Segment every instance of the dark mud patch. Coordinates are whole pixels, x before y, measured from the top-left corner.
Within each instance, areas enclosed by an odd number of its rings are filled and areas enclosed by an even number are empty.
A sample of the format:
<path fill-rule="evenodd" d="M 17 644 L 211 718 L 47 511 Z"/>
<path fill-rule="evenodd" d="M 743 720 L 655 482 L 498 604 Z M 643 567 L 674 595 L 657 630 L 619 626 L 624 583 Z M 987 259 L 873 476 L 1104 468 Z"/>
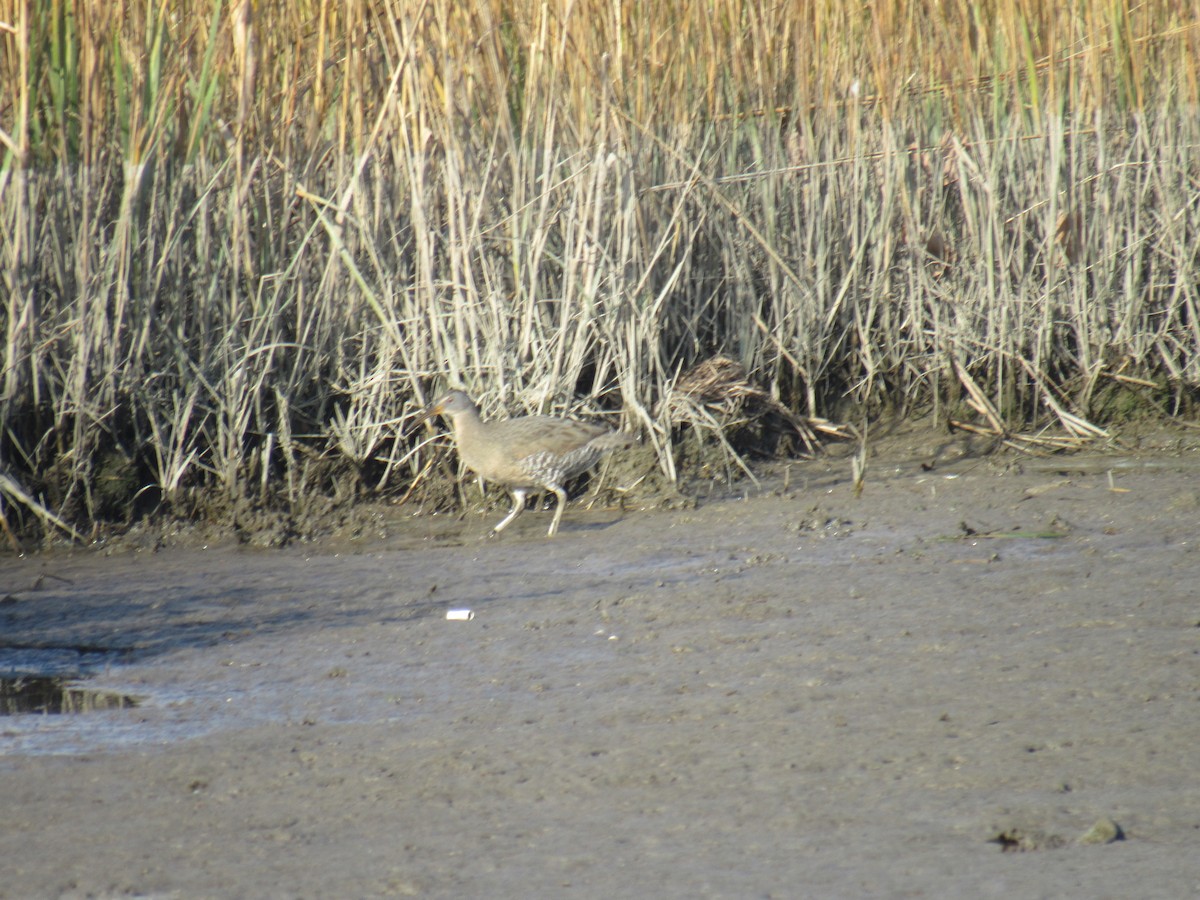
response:
<path fill-rule="evenodd" d="M 330 467 L 326 494 L 311 490 L 289 503 L 283 498 L 228 497 L 217 491 L 195 492 L 173 509 L 165 507 L 128 525 L 97 525 L 90 532 L 91 548 L 113 551 L 232 547 L 268 548 L 385 541 L 407 533 L 414 518 L 442 522 L 465 522 L 479 516 L 503 517 L 511 501 L 507 492 L 498 486 L 482 485 L 469 473 L 462 473 L 448 443 L 443 454 L 414 485 L 366 487 L 360 473 Z M 568 485 L 572 508 L 615 512 L 681 509 L 733 497 L 748 497 L 765 492 L 784 493 L 820 486 L 822 474 L 849 461 L 861 449 L 856 441 L 829 440 L 815 457 L 777 458 L 748 452 L 737 461 L 720 441 L 698 435 L 676 440 L 674 456 L 665 468 L 650 440 L 609 455 L 597 469 Z M 1200 428 L 1142 423 L 1126 437 L 1081 453 L 1065 453 L 1038 457 L 1004 450 L 995 438 L 936 428 L 929 422 L 898 419 L 871 425 L 864 487 L 901 472 L 943 473 L 977 471 L 1045 472 L 1065 475 L 1177 468 L 1198 458 Z M 553 506 L 553 496 L 532 496 L 529 512 Z M 65 549 L 71 546 L 54 534 L 45 549 Z"/>

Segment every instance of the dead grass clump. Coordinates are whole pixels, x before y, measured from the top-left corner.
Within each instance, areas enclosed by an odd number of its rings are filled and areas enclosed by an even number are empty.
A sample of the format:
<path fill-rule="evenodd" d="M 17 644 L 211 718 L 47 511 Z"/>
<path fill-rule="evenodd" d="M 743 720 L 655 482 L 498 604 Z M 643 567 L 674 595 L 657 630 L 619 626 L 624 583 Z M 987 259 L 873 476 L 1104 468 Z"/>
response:
<path fill-rule="evenodd" d="M 820 437 L 849 438 L 853 432 L 848 426 L 835 425 L 823 419 L 797 415 L 765 391 L 752 383 L 744 367 L 728 357 L 717 355 L 703 361 L 681 375 L 671 386 L 665 400 L 663 414 L 673 428 L 688 427 L 702 445 L 709 437 L 734 459 L 746 474 L 751 473 L 743 457 L 748 451 L 790 453 L 788 438 L 798 441 L 801 454 L 812 456 L 820 450 Z"/>

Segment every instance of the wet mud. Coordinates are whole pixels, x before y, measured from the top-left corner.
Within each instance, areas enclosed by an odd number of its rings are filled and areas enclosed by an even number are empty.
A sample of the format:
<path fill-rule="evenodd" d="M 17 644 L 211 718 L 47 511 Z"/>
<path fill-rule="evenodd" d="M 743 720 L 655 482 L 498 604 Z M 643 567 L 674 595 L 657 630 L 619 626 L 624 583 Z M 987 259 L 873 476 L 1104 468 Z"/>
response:
<path fill-rule="evenodd" d="M 826 459 L 763 472 L 758 487 L 700 497 L 693 509 L 568 508 L 558 537 L 545 538 L 549 512 L 527 512 L 500 539 L 485 539 L 495 513 L 410 517 L 405 507 L 386 511 L 386 536 L 262 550 L 231 544 L 0 558 L 0 677 L 43 664 L 138 705 L 71 715 L 0 716 L 0 897 L 385 896 L 459 897 L 1190 896 L 1200 891 L 1200 460 L 1194 450 L 1036 460 L 956 453 L 899 441 L 871 461 L 863 494 L 855 497 L 848 460 Z"/>

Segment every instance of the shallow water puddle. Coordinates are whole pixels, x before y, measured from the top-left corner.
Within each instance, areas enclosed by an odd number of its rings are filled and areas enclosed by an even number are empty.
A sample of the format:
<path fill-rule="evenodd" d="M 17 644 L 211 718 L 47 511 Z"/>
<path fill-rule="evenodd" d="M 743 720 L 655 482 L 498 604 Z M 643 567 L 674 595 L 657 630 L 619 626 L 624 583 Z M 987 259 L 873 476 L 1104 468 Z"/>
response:
<path fill-rule="evenodd" d="M 0 717 L 26 714 L 45 715 L 71 714 L 136 707 L 139 701 L 131 696 L 111 691 L 89 689 L 79 684 L 78 680 L 55 676 L 21 676 L 0 678 Z"/>
<path fill-rule="evenodd" d="M 34 715 L 39 716 L 73 714 L 129 708 L 139 706 L 138 698 L 110 689 L 95 689 L 87 686 L 87 681 L 95 672 L 104 670 L 127 655 L 124 651 L 90 647 L 0 647 L 0 702 L 0 716 Z"/>

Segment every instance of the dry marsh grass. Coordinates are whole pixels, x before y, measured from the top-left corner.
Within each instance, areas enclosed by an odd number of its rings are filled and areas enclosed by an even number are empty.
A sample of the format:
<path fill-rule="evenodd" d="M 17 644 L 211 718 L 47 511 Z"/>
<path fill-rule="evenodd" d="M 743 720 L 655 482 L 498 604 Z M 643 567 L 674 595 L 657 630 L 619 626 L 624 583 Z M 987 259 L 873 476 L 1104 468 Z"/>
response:
<path fill-rule="evenodd" d="M 679 433 L 665 402 L 678 376 L 717 354 L 734 360 L 763 394 L 799 418 L 931 408 L 944 418 L 991 409 L 1004 430 L 1147 409 L 1171 416 L 1193 408 L 1200 377 L 1200 84 L 1200 29 L 1189 3 L 815 3 L 522 2 L 429 0 L 330 2 L 0 0 L 0 256 L 4 281 L 0 449 L 5 525 L 81 526 L 153 509 L 202 515 L 216 498 L 303 507 L 312 496 L 409 487 L 428 465 L 429 447 L 401 437 L 404 424 L 443 381 L 468 387 L 488 412 L 612 413 L 643 432 L 669 474 Z"/>

